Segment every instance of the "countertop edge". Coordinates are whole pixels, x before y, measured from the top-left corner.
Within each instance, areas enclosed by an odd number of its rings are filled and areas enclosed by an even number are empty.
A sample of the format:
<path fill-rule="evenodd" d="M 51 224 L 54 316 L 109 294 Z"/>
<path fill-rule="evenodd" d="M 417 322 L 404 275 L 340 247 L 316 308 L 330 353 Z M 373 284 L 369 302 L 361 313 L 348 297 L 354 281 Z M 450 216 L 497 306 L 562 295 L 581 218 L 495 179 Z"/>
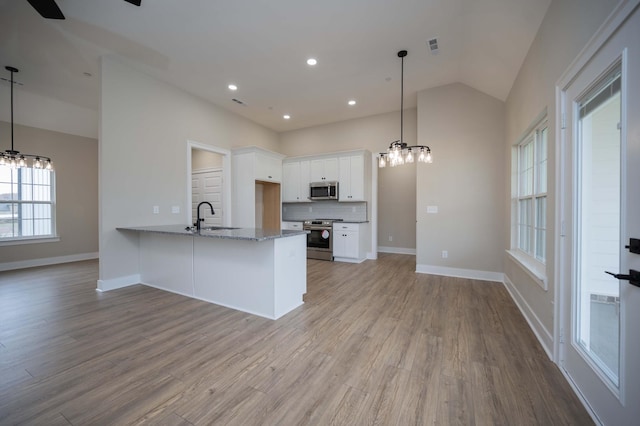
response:
<path fill-rule="evenodd" d="M 302 230 L 281 230 L 277 234 L 274 230 L 272 234 L 262 235 L 247 235 L 251 230 L 263 232 L 260 228 L 243 228 L 222 230 L 194 232 L 186 230 L 184 225 L 158 225 L 160 226 L 121 227 L 116 227 L 116 230 L 121 231 L 155 233 L 178 236 L 193 237 L 255 241 L 264 241 L 290 237 L 307 234 L 310 231 Z"/>

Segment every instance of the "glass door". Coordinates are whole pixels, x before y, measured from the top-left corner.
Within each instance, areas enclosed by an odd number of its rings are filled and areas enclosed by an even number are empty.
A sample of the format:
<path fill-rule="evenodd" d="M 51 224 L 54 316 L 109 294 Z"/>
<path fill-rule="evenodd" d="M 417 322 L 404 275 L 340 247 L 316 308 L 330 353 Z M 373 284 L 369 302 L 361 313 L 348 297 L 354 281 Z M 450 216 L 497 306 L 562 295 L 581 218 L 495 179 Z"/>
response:
<path fill-rule="evenodd" d="M 637 424 L 640 413 L 640 369 L 636 364 L 640 350 L 640 289 L 621 276 L 613 277 L 604 271 L 628 276 L 631 269 L 640 271 L 640 255 L 632 253 L 625 246 L 630 245 L 630 238 L 640 238 L 640 165 L 640 63 L 640 11 L 635 7 L 623 18 L 610 20 L 609 37 L 601 39 L 601 44 L 588 46 L 583 56 L 579 57 L 559 83 L 561 137 L 558 153 L 558 220 L 559 235 L 556 239 L 557 255 L 556 259 L 559 312 L 557 357 L 560 365 L 594 417 L 601 423 L 607 425 Z"/>

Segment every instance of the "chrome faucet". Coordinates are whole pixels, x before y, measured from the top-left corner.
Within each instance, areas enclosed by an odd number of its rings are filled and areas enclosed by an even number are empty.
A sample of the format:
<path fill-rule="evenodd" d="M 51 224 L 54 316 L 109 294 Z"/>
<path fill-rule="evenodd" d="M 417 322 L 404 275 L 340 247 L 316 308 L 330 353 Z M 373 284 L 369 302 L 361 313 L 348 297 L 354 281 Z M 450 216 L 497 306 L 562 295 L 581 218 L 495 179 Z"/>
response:
<path fill-rule="evenodd" d="M 197 220 L 195 224 L 194 225 L 199 232 L 201 228 L 201 222 L 204 222 L 204 217 L 201 218 L 200 213 L 200 207 L 204 204 L 208 205 L 210 207 L 211 211 L 211 212 L 214 216 L 215 214 L 212 204 L 209 202 L 203 201 L 198 204 L 197 209 Z"/>

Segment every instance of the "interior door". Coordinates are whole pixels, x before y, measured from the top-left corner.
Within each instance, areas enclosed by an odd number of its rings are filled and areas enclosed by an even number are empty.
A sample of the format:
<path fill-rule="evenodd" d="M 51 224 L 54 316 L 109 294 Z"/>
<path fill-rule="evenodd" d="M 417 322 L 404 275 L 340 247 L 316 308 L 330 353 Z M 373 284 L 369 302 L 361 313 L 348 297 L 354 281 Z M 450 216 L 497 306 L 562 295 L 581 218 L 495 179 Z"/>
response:
<path fill-rule="evenodd" d="M 627 21 L 620 26 L 568 81 L 561 93 L 564 127 L 560 149 L 561 238 L 559 242 L 559 278 L 561 311 L 560 364 L 596 417 L 605 425 L 636 424 L 640 415 L 640 368 L 635 364 L 640 353 L 640 288 L 609 275 L 605 271 L 627 275 L 630 269 L 640 270 L 640 256 L 625 248 L 631 238 L 640 238 L 640 184 L 640 119 L 640 26 L 640 14 L 636 8 Z"/>
<path fill-rule="evenodd" d="M 202 212 L 204 215 L 205 220 L 202 226 L 222 226 L 224 222 L 224 214 L 222 190 L 223 174 L 221 169 L 211 169 L 192 172 L 192 223 L 195 223 L 197 215 L 197 207 L 200 202 L 207 201 L 211 203 L 214 209 L 215 215 L 211 215 L 209 210 L 203 207 Z"/>

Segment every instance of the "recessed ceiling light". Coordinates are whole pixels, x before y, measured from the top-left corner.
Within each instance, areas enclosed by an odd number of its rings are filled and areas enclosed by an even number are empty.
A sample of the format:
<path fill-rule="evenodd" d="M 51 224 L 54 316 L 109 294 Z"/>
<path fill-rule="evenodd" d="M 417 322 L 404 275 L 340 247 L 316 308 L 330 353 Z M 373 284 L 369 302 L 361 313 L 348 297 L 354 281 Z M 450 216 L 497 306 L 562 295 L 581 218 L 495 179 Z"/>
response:
<path fill-rule="evenodd" d="M 348 102 L 348 106 L 349 105 L 351 106 L 356 105 L 356 101 L 354 100 L 349 100 Z"/>
<path fill-rule="evenodd" d="M 291 118 L 290 115 L 286 114 L 284 116 L 283 114 L 283 118 L 286 120 L 289 120 Z"/>
<path fill-rule="evenodd" d="M 237 86 L 233 84 L 229 84 L 228 87 L 229 90 L 235 91 L 239 88 Z"/>
<path fill-rule="evenodd" d="M 310 58 L 307 60 L 307 64 L 311 66 L 313 66 L 317 64 L 317 60 L 314 58 Z"/>

